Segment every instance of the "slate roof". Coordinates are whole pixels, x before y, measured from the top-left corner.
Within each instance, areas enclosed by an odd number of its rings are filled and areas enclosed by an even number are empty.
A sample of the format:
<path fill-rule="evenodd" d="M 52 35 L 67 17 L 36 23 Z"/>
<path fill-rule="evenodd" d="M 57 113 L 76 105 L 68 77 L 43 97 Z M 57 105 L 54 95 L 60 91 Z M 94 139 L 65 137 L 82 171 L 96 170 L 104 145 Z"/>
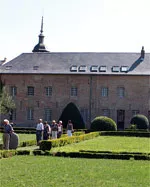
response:
<path fill-rule="evenodd" d="M 83 52 L 44 52 L 37 52 L 32 53 L 23 53 L 17 57 L 10 61 L 1 65 L 0 66 L 0 73 L 5 74 L 79 74 L 108 75 L 150 75 L 150 53 L 145 53 L 145 57 L 143 60 L 141 57 L 141 53 L 105 53 Z M 121 66 L 126 66 L 129 68 L 127 72 L 120 71 Z M 119 66 L 119 72 L 113 72 L 112 69 L 113 66 Z M 99 71 L 99 67 L 106 66 L 106 72 Z"/>

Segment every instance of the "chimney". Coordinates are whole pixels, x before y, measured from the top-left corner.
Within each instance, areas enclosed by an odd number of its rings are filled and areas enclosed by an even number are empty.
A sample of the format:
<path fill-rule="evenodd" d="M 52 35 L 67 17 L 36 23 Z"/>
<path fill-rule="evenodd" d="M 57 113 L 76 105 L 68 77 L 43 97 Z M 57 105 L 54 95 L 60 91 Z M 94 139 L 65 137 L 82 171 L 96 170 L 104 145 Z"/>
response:
<path fill-rule="evenodd" d="M 6 62 L 7 58 L 4 58 L 4 60 L 0 60 L 0 65 L 1 65 Z"/>
<path fill-rule="evenodd" d="M 142 46 L 141 55 L 140 59 L 141 57 L 141 60 L 144 60 L 145 54 L 144 46 Z"/>

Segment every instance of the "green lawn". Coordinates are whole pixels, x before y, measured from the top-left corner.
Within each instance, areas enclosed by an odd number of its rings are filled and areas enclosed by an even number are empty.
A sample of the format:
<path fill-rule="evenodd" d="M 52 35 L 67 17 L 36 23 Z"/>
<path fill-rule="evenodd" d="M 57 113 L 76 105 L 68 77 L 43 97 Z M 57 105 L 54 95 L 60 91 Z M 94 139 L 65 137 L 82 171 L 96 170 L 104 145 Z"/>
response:
<path fill-rule="evenodd" d="M 123 152 L 121 151 L 132 152 L 139 152 L 150 153 L 150 138 L 131 137 L 115 136 L 99 136 L 99 137 L 89 140 L 84 141 L 79 143 L 69 145 L 61 147 L 54 148 L 50 151 L 63 151 L 67 152 L 74 151 L 85 150 L 104 151 L 116 151 Z"/>
<path fill-rule="evenodd" d="M 1 173 L 0 175 L 1 187 L 56 187 L 117 187 L 149 187 L 150 169 L 150 161 L 121 160 L 89 159 L 65 158 L 60 157 L 42 156 L 31 156 L 15 156 L 11 158 L 5 159 L 0 159 L 0 169 Z"/>
<path fill-rule="evenodd" d="M 32 140 L 36 139 L 36 135 L 34 134 L 18 134 L 17 132 L 17 134 L 19 137 L 19 142 L 22 142 L 28 140 Z M 0 145 L 2 142 L 2 133 L 0 133 Z"/>

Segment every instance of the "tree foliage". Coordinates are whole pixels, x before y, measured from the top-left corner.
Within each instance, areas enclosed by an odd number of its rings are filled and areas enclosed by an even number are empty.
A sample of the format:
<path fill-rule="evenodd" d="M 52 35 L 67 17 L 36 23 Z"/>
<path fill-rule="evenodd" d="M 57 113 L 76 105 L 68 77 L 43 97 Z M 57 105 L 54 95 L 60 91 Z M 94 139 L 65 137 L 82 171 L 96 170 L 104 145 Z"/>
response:
<path fill-rule="evenodd" d="M 71 120 L 73 124 L 73 128 L 76 129 L 84 129 L 85 127 L 85 125 L 82 117 L 79 110 L 78 109 L 74 103 L 69 103 L 64 109 L 59 119 L 60 120 L 64 121 L 63 122 L 63 125 L 65 129 L 66 127 L 69 119 L 70 120 Z"/>
<path fill-rule="evenodd" d="M 11 96 L 10 96 L 6 90 L 5 86 L 1 83 L 0 90 L 0 114 L 7 114 L 11 112 L 11 109 L 12 111 L 15 107 L 16 109 L 15 104 L 15 103 Z"/>

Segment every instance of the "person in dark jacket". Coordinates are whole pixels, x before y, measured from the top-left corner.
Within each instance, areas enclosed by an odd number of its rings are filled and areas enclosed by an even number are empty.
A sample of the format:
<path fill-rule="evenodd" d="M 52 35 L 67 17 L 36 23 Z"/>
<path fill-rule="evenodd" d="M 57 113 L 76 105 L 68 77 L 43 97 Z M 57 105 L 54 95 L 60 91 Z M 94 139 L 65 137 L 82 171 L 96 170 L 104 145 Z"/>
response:
<path fill-rule="evenodd" d="M 8 150 L 9 148 L 10 141 L 11 135 L 12 132 L 13 134 L 13 130 L 14 131 L 12 126 L 10 125 L 9 120 L 5 119 L 4 119 L 4 125 L 3 140 L 3 149 Z"/>
<path fill-rule="evenodd" d="M 67 132 L 68 136 L 72 136 L 73 128 L 73 124 L 71 120 L 68 120 L 67 128 Z"/>
<path fill-rule="evenodd" d="M 45 121 L 44 124 L 43 139 L 44 140 L 48 140 L 50 136 L 51 132 L 51 128 L 47 121 Z"/>

